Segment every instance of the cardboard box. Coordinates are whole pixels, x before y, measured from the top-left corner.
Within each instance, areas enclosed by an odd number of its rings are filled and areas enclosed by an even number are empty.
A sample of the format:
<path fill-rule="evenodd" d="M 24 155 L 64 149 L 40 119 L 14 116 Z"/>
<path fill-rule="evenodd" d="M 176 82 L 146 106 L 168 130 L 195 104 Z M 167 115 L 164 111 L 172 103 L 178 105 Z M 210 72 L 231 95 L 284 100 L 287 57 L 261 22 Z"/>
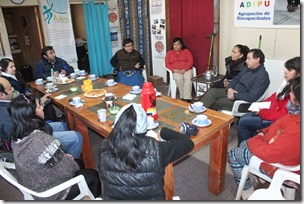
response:
<path fill-rule="evenodd" d="M 155 76 L 150 76 L 148 79 L 149 82 L 152 82 L 153 86 L 158 86 L 163 85 L 163 78 L 159 76 L 153 75 Z"/>

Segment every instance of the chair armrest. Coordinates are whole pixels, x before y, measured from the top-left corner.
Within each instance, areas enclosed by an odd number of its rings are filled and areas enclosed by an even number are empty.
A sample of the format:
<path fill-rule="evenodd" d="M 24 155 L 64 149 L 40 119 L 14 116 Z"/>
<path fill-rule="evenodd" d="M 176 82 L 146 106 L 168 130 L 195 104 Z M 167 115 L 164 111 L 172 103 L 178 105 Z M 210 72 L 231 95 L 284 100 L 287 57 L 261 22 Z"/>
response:
<path fill-rule="evenodd" d="M 232 111 L 232 115 L 235 116 L 239 117 L 245 114 L 246 113 L 242 113 L 238 111 L 240 105 L 243 104 L 248 104 L 253 102 L 249 102 L 242 100 L 236 100 L 233 105 Z"/>

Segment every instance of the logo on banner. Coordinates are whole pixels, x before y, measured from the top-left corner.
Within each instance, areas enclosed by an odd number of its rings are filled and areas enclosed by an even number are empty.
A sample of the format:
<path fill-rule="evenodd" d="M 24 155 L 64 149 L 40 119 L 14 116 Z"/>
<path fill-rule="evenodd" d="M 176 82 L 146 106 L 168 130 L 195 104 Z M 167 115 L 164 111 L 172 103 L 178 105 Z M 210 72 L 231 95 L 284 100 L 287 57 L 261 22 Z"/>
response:
<path fill-rule="evenodd" d="M 63 14 L 67 14 L 68 12 L 69 6 L 67 1 L 48 0 L 47 0 L 46 4 L 42 6 L 44 10 L 43 15 L 45 18 L 44 20 L 48 23 L 46 24 L 50 24 L 50 23 L 53 18 L 53 22 L 56 23 L 63 23 L 70 22 L 70 20 L 68 16 L 66 15 L 61 15 Z"/>

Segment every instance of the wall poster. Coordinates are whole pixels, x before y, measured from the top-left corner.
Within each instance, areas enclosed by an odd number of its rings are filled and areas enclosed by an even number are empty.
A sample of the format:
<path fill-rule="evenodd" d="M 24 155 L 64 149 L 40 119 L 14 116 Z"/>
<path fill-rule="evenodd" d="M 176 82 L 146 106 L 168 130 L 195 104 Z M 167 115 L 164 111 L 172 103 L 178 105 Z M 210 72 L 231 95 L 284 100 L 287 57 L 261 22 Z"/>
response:
<path fill-rule="evenodd" d="M 241 0 L 235 0 L 234 25 L 236 27 L 248 27 L 271 28 L 300 28 L 300 4 L 296 3 L 292 4 L 292 9 L 286 0 Z"/>

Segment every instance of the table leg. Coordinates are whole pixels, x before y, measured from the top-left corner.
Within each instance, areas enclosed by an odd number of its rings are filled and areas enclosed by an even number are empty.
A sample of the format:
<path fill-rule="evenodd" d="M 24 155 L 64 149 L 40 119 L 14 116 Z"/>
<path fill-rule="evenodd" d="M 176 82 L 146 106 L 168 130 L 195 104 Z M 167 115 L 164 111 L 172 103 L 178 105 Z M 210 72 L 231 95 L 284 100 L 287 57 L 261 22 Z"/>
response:
<path fill-rule="evenodd" d="M 221 130 L 220 131 L 219 135 L 215 139 L 211 141 L 210 148 L 209 172 L 208 190 L 209 190 L 212 194 L 217 195 L 221 194 L 224 190 L 225 177 L 226 169 L 227 156 L 228 142 L 229 130 L 229 126 L 227 126 Z"/>
<path fill-rule="evenodd" d="M 165 199 L 166 200 L 171 200 L 173 199 L 174 191 L 174 176 L 173 167 L 173 163 L 171 163 L 167 165 L 165 169 L 164 182 Z"/>
<path fill-rule="evenodd" d="M 77 130 L 82 136 L 82 154 L 84 162 L 86 168 L 95 168 L 95 165 L 92 150 L 90 140 L 90 138 L 87 126 L 79 119 L 76 117 L 74 117 L 75 123 Z"/>

